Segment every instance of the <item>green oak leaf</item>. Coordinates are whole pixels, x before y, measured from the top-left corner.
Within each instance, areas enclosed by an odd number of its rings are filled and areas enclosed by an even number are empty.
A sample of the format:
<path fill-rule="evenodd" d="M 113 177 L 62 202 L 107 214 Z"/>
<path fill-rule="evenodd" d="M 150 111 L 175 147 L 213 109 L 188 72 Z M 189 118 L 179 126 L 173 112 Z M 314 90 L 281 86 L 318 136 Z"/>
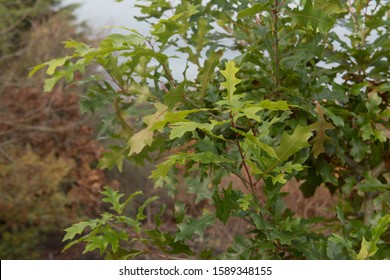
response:
<path fill-rule="evenodd" d="M 261 12 L 264 11 L 268 10 L 272 5 L 273 3 L 273 1 L 268 1 L 264 3 L 257 3 L 252 6 L 252 7 L 244 9 L 238 12 L 237 19 L 241 19 L 247 17 L 252 17 Z"/>
<path fill-rule="evenodd" d="M 369 146 L 364 143 L 361 139 L 355 136 L 355 137 L 352 138 L 350 142 L 351 148 L 350 153 L 352 157 L 356 162 L 360 162 L 365 156 L 369 151 Z"/>
<path fill-rule="evenodd" d="M 300 150 L 310 146 L 308 140 L 312 135 L 312 130 L 310 126 L 303 126 L 298 125 L 290 136 L 287 132 L 283 132 L 280 143 L 278 147 L 274 148 L 274 150 L 277 156 L 277 159 L 268 160 L 266 163 L 267 167 L 265 172 L 266 174 L 272 171 L 281 163 L 288 160 L 289 158 Z"/>
<path fill-rule="evenodd" d="M 88 236 L 85 240 L 87 243 L 83 252 L 83 254 L 94 251 L 96 249 L 98 249 L 101 255 L 105 252 L 108 245 L 109 245 L 109 241 L 104 237 L 106 236 L 98 235 L 91 235 L 93 236 Z"/>
<path fill-rule="evenodd" d="M 216 214 L 217 218 L 225 224 L 230 216 L 232 212 L 232 211 L 241 210 L 241 205 L 239 201 L 239 200 L 243 198 L 243 196 L 241 192 L 232 189 L 232 185 L 231 182 L 229 186 L 227 189 L 223 189 L 223 196 L 221 197 L 218 191 L 215 191 L 212 197 L 216 208 Z"/>
<path fill-rule="evenodd" d="M 112 206 L 109 208 L 115 211 L 119 214 L 122 214 L 123 210 L 125 206 L 125 203 L 120 203 L 120 199 L 125 195 L 107 186 L 105 186 L 104 191 L 100 192 L 105 196 L 102 200 L 104 202 L 110 203 Z"/>
<path fill-rule="evenodd" d="M 200 177 L 196 177 L 194 178 L 190 177 L 185 179 L 186 183 L 188 186 L 188 191 L 186 192 L 191 193 L 196 195 L 195 205 L 204 199 L 210 199 L 212 195 L 212 191 L 210 188 L 210 181 L 207 179 L 203 180 L 202 181 Z"/>
<path fill-rule="evenodd" d="M 129 237 L 128 233 L 124 230 L 115 230 L 109 226 L 107 226 L 101 231 L 103 231 L 102 233 L 106 242 L 101 241 L 102 242 L 98 242 L 99 246 L 98 246 L 100 250 L 102 249 L 103 245 L 107 243 L 111 245 L 112 250 L 114 254 L 116 253 L 119 247 L 119 244 L 121 240 L 123 241 L 127 241 Z"/>
<path fill-rule="evenodd" d="M 102 157 L 99 161 L 98 167 L 103 169 L 107 168 L 108 170 L 112 170 L 114 166 L 117 166 L 118 170 L 122 172 L 123 162 L 126 158 L 126 154 L 128 154 L 128 147 L 112 146 L 110 146 L 110 151 L 102 153 Z"/>
<path fill-rule="evenodd" d="M 143 213 L 146 207 L 151 203 L 160 198 L 157 196 L 151 196 L 153 197 L 149 197 L 138 209 L 138 212 L 136 218 L 137 220 L 141 221 L 145 219 L 146 219 L 147 216 Z"/>
<path fill-rule="evenodd" d="M 220 50 L 216 52 L 212 51 L 209 56 L 206 60 L 204 64 L 204 66 L 202 70 L 199 74 L 199 78 L 201 86 L 201 96 L 204 97 L 209 84 L 215 75 L 214 71 L 217 66 L 218 65 L 223 53 L 222 50 Z"/>
<path fill-rule="evenodd" d="M 267 99 L 266 100 L 262 100 L 260 103 L 253 105 L 259 107 L 273 111 L 277 110 L 281 110 L 283 111 L 288 110 L 290 109 L 288 104 L 287 102 L 282 100 L 276 101 L 271 101 Z"/>
<path fill-rule="evenodd" d="M 297 125 L 293 133 L 290 136 L 287 132 L 283 132 L 281 140 L 279 146 L 274 149 L 280 161 L 285 161 L 291 156 L 297 152 L 302 149 L 310 146 L 308 140 L 312 135 L 312 131 L 310 127 L 306 126 Z"/>
<path fill-rule="evenodd" d="M 182 102 L 183 102 L 184 99 L 186 82 L 183 82 L 174 88 L 171 88 L 169 92 L 163 96 L 164 103 L 167 105 L 169 111 L 172 111 L 176 104 Z"/>
<path fill-rule="evenodd" d="M 213 219 L 214 219 L 212 215 L 206 215 L 199 219 L 190 218 L 188 222 L 189 223 L 181 224 L 177 225 L 180 231 L 176 234 L 175 241 L 175 242 L 180 241 L 186 239 L 191 239 L 195 234 L 201 237 L 202 237 L 206 228 L 207 227 L 213 223 Z"/>
<path fill-rule="evenodd" d="M 65 229 L 66 234 L 65 235 L 62 241 L 70 240 L 74 238 L 76 235 L 81 234 L 87 227 L 91 227 L 89 228 L 94 229 L 99 223 L 99 219 L 92 219 L 94 220 L 85 221 L 74 224 L 71 226 Z"/>
<path fill-rule="evenodd" d="M 254 136 L 252 132 L 246 133 L 240 130 L 233 128 L 230 129 L 245 137 L 246 140 L 254 144 L 259 148 L 264 151 L 268 153 L 267 154 L 273 158 L 275 158 L 279 159 L 279 158 L 275 150 L 270 146 L 265 143 L 261 142 L 256 136 Z"/>

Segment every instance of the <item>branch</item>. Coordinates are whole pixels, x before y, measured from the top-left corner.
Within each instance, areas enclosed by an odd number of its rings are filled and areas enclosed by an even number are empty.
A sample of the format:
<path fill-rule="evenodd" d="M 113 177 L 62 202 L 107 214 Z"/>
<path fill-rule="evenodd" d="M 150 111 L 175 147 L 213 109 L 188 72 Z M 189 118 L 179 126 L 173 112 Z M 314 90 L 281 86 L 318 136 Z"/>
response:
<path fill-rule="evenodd" d="M 239 141 L 237 140 L 239 139 L 235 139 L 235 144 L 237 145 L 242 161 L 242 165 L 243 165 L 248 178 L 249 182 L 247 180 L 243 181 L 249 184 L 249 190 L 247 185 L 245 185 L 249 192 L 250 191 L 254 197 L 256 197 L 254 190 L 254 186 L 250 172 L 245 160 L 245 156 L 243 152 Z M 231 122 L 232 126 L 236 129 L 237 127 L 232 114 L 230 110 L 230 114 Z"/>
<path fill-rule="evenodd" d="M 383 161 L 380 163 L 370 171 L 371 176 L 373 176 L 375 178 L 379 177 L 380 175 L 386 171 L 386 165 L 384 161 Z"/>
<path fill-rule="evenodd" d="M 365 169 L 360 165 L 346 155 L 344 154 L 339 154 L 339 157 L 347 163 L 355 173 L 361 176 L 363 176 Z"/>

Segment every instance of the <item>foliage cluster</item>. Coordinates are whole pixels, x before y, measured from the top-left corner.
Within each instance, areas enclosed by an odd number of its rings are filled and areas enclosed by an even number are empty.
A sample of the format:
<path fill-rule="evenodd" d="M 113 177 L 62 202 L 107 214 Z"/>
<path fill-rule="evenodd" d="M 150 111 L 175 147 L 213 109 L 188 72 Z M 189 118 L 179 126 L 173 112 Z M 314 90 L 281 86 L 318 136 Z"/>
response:
<path fill-rule="evenodd" d="M 123 159 L 141 163 L 145 161 L 161 161 L 151 175 L 156 187 L 165 187 L 174 199 L 184 176 L 185 192 L 196 195 L 196 202 L 203 206 L 200 216 L 191 216 L 185 205 L 176 199 L 173 211 L 177 227 L 174 232 L 161 230 L 164 206 L 155 217 L 155 226 L 151 228 L 143 225 L 145 205 L 156 198 L 149 197 L 133 218 L 123 214 L 123 209 L 131 200 L 122 201 L 121 195 L 108 188 L 103 192 L 105 201 L 112 204 L 112 213 L 102 213 L 101 218 L 80 223 L 68 228 L 64 240 L 72 240 L 66 248 L 78 243 L 86 243 L 86 252 L 97 249 L 108 258 L 131 258 L 146 253 L 169 258 L 176 254 L 207 258 L 263 259 L 381 259 L 390 257 L 389 172 L 390 161 L 389 150 L 389 40 L 388 1 L 360 0 L 356 1 L 314 0 L 291 1 L 243 0 L 186 0 L 172 3 L 166 0 L 150 0 L 136 2 L 142 13 L 137 19 L 150 23 L 150 34 L 141 34 L 136 30 L 120 27 L 127 33 L 108 35 L 97 48 L 75 41 L 67 41 L 64 46 L 74 50 L 73 54 L 38 65 L 32 69 L 31 75 L 46 66 L 49 77 L 44 84 L 48 92 L 61 79 L 72 82 L 74 73 L 92 64 L 100 64 L 108 76 L 91 75 L 88 95 L 81 101 L 82 112 L 104 111 L 100 136 L 117 139 L 117 145 L 111 146 L 100 162 L 102 168 L 122 167 Z M 283 203 L 282 185 L 294 177 L 302 181 L 301 190 L 309 198 L 321 183 L 340 199 L 332 219 L 321 217 L 306 219 L 295 216 Z M 191 247 L 191 239 L 219 222 L 226 224 L 233 216 L 246 222 L 248 231 L 243 234 L 238 234 L 228 250 L 221 253 L 210 247 L 200 249 Z M 187 57 L 181 78 L 171 74 L 176 57 Z M 233 183 L 232 176 L 238 177 L 240 185 Z M 191 71 L 195 71 L 197 77 L 191 78 Z"/>

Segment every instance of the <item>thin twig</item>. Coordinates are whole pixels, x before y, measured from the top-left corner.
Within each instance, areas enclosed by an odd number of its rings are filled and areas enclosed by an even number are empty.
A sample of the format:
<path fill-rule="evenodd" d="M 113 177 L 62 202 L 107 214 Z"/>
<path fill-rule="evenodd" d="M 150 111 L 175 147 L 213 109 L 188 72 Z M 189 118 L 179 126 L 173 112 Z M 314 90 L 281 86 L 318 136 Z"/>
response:
<path fill-rule="evenodd" d="M 114 103 L 114 107 L 116 115 L 121 123 L 123 127 L 124 127 L 129 130 L 132 134 L 133 133 L 133 129 L 126 121 L 123 117 L 122 112 L 121 114 L 120 102 L 120 98 L 118 97 L 116 97 Z"/>
<path fill-rule="evenodd" d="M 274 0 L 274 6 L 272 10 L 273 18 L 273 25 L 272 30 L 273 28 L 274 42 L 274 53 L 275 51 L 274 58 L 275 62 L 274 63 L 275 71 L 274 69 L 275 89 L 276 93 L 279 93 L 280 82 L 279 71 L 279 48 L 278 27 L 278 18 L 279 2 L 278 0 Z"/>
<path fill-rule="evenodd" d="M 12 163 L 13 161 L 14 163 L 14 159 L 8 154 L 0 147 L 0 154 L 7 160 Z"/>
<path fill-rule="evenodd" d="M 8 121 L 1 121 L 0 123 L 13 127 L 16 129 L 21 130 L 28 130 L 46 132 L 62 132 L 71 129 L 78 126 L 86 121 L 88 119 L 83 119 L 80 121 L 67 125 L 54 128 L 46 126 L 37 125 L 33 125 L 15 124 L 14 122 Z"/>
<path fill-rule="evenodd" d="M 176 88 L 177 86 L 177 84 L 173 77 L 173 76 L 168 66 L 165 64 L 161 62 L 160 62 L 168 79 L 168 80 L 172 87 Z M 154 46 L 150 40 L 146 40 L 146 41 L 149 45 L 152 50 L 155 51 Z"/>
<path fill-rule="evenodd" d="M 244 155 L 240 144 L 238 140 L 236 140 L 236 144 L 239 150 L 240 155 L 242 159 L 242 163 L 244 167 L 246 173 L 249 181 L 250 191 L 254 197 L 255 199 L 256 195 L 254 189 L 254 185 L 252 179 L 252 177 L 250 173 L 249 168 L 246 163 L 245 159 L 245 155 Z"/>
<path fill-rule="evenodd" d="M 235 141 L 236 145 L 238 148 L 242 161 L 242 165 L 243 165 L 249 181 L 250 182 L 246 181 L 244 182 L 248 182 L 249 186 L 249 190 L 247 186 L 246 186 L 249 192 L 250 191 L 253 195 L 255 198 L 256 196 L 254 191 L 254 187 L 251 174 L 250 173 L 249 168 L 245 160 L 245 156 L 243 152 L 239 141 L 236 139 Z M 230 113 L 231 123 L 233 127 L 234 128 L 236 129 L 237 127 L 235 121 L 234 123 L 234 118 L 231 112 Z"/>

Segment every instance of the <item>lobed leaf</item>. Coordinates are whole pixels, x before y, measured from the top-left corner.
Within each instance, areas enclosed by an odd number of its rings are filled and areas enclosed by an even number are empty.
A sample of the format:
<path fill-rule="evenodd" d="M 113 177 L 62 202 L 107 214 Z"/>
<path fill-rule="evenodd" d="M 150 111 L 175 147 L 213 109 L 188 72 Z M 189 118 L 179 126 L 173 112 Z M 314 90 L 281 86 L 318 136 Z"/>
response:
<path fill-rule="evenodd" d="M 98 165 L 99 168 L 103 169 L 107 168 L 108 170 L 112 170 L 116 165 L 120 172 L 122 171 L 123 163 L 125 159 L 129 149 L 128 147 L 113 146 L 109 146 L 110 151 L 106 152 L 103 153 Z"/>
<path fill-rule="evenodd" d="M 151 146 L 153 141 L 153 131 L 148 127 L 147 127 L 136 133 L 128 140 L 128 145 L 130 146 L 129 157 L 133 154 L 138 154 L 147 146 Z"/>
<path fill-rule="evenodd" d="M 259 3 L 255 4 L 251 7 L 240 11 L 238 12 L 237 19 L 241 19 L 247 17 L 252 17 L 261 12 L 264 11 L 268 10 L 271 6 L 272 8 L 273 1 L 268 1 L 264 3 Z"/>
<path fill-rule="evenodd" d="M 173 139 L 182 137 L 186 132 L 191 132 L 197 129 L 204 130 L 208 132 L 210 132 L 214 127 L 214 125 L 210 123 L 199 123 L 188 121 L 184 122 L 178 122 L 174 123 L 171 127 L 170 137 L 171 141 Z"/>
<path fill-rule="evenodd" d="M 145 219 L 146 217 L 143 212 L 144 212 L 145 208 L 151 203 L 160 198 L 157 196 L 151 196 L 153 197 L 149 197 L 138 209 L 138 212 L 136 218 L 137 220 L 141 221 Z"/>
<path fill-rule="evenodd" d="M 206 215 L 199 219 L 190 218 L 188 223 L 182 224 L 177 225 L 179 229 L 179 230 L 178 234 L 177 232 L 175 238 L 175 242 L 180 241 L 186 239 L 190 239 L 195 235 L 202 237 L 206 228 L 213 223 L 213 219 L 214 219 L 212 215 Z"/>
<path fill-rule="evenodd" d="M 62 241 L 70 240 L 74 239 L 75 236 L 82 233 L 87 227 L 91 227 L 89 228 L 94 229 L 99 223 L 99 219 L 92 219 L 94 220 L 85 221 L 74 224 L 71 226 L 65 229 L 66 233 Z"/>
<path fill-rule="evenodd" d="M 288 158 L 302 149 L 310 146 L 308 140 L 312 135 L 312 131 L 310 127 L 297 125 L 294 131 L 290 136 L 287 132 L 283 132 L 281 140 L 279 146 L 274 149 L 280 161 L 286 161 Z"/>
<path fill-rule="evenodd" d="M 123 210 L 125 206 L 125 203 L 120 203 L 120 199 L 125 195 L 114 190 L 110 187 L 109 186 L 105 186 L 104 191 L 100 192 L 105 196 L 102 200 L 104 202 L 110 203 L 112 206 L 109 208 L 115 211 L 119 214 L 122 214 Z"/>
<path fill-rule="evenodd" d="M 222 75 L 225 77 L 226 81 L 221 83 L 221 87 L 222 85 L 227 90 L 228 96 L 227 94 L 227 99 L 230 104 L 232 104 L 233 99 L 233 95 L 236 90 L 236 86 L 243 80 L 236 78 L 236 74 L 238 73 L 239 69 L 235 65 L 234 61 L 230 60 L 225 64 L 226 66 L 225 70 L 221 70 Z"/>
<path fill-rule="evenodd" d="M 218 64 L 223 54 L 222 50 L 218 50 L 220 51 L 212 51 L 209 56 L 206 60 L 204 64 L 204 66 L 202 70 L 199 74 L 199 78 L 201 87 L 201 96 L 204 97 L 206 93 L 206 91 L 210 83 L 210 82 L 213 78 L 215 76 L 214 71 Z"/>

